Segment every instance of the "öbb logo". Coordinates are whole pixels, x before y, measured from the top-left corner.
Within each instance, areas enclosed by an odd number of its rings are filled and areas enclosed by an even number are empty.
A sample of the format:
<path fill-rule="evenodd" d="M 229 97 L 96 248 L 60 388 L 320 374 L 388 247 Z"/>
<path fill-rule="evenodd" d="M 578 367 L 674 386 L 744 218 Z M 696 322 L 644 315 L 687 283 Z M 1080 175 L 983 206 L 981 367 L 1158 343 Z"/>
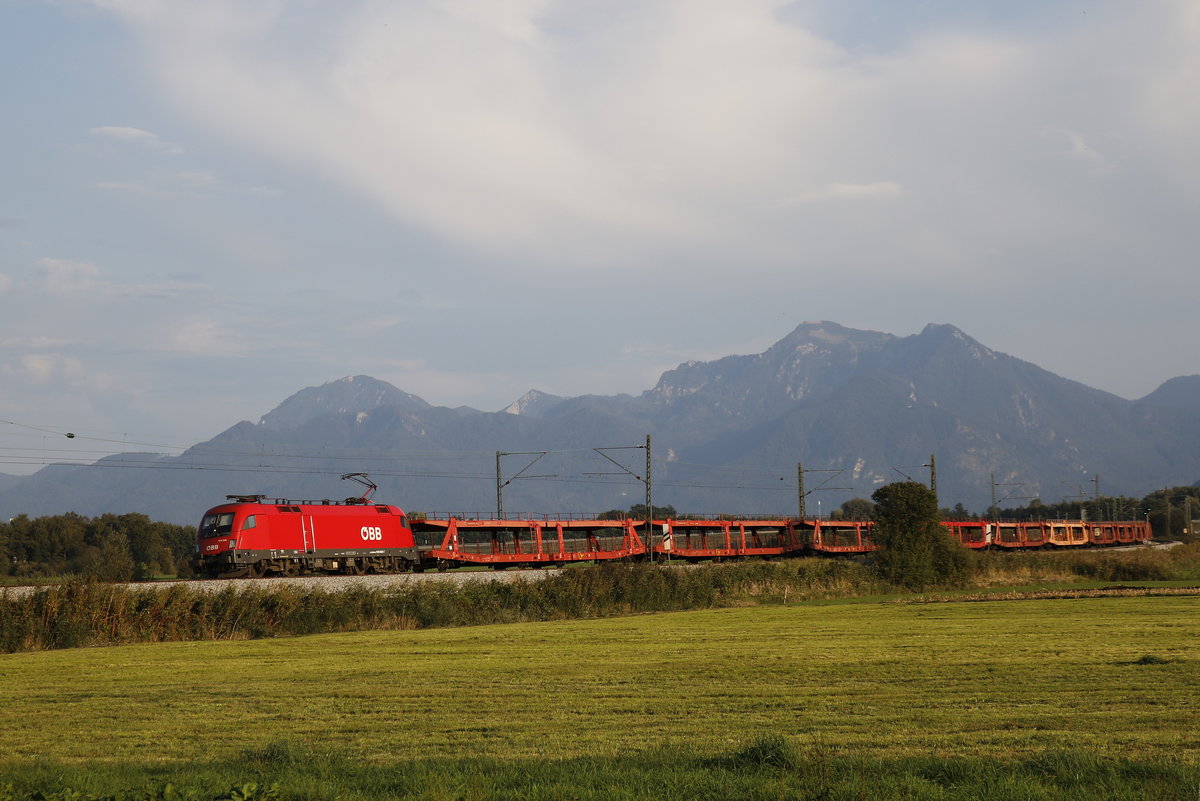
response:
<path fill-rule="evenodd" d="M 370 541 L 377 541 L 382 540 L 382 529 L 379 527 L 363 526 L 360 530 L 360 534 L 363 540 Z"/>

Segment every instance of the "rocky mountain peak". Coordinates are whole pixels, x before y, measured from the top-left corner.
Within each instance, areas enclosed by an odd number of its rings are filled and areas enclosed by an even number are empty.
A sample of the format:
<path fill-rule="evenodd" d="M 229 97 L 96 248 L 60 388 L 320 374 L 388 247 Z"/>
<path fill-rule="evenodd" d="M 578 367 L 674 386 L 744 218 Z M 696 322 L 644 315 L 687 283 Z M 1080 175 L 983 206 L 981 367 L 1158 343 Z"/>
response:
<path fill-rule="evenodd" d="M 948 361 L 962 364 L 980 362 L 1002 358 L 1009 358 L 986 347 L 953 325 L 947 324 L 929 324 L 918 334 L 897 340 L 898 349 L 910 362 L 935 360 L 944 363 Z"/>
<path fill-rule="evenodd" d="M 859 368 L 862 358 L 879 352 L 898 339 L 894 335 L 850 329 L 829 321 L 804 322 L 761 354 L 742 356 L 730 356 L 711 362 L 689 361 L 663 374 L 655 388 L 645 396 L 661 407 L 671 407 L 683 400 L 703 397 L 730 417 L 779 413 L 800 400 L 829 394 Z"/>
<path fill-rule="evenodd" d="M 421 398 L 403 391 L 386 382 L 367 376 L 360 375 L 347 377 L 316 387 L 309 387 L 294 394 L 260 419 L 259 426 L 272 429 L 284 429 L 293 428 L 321 416 L 333 414 L 364 414 L 381 407 L 397 406 L 413 412 L 430 408 L 429 404 Z"/>
<path fill-rule="evenodd" d="M 547 411 L 563 401 L 562 397 L 546 393 L 533 388 L 502 410 L 503 414 L 520 415 L 536 418 L 540 417 Z"/>

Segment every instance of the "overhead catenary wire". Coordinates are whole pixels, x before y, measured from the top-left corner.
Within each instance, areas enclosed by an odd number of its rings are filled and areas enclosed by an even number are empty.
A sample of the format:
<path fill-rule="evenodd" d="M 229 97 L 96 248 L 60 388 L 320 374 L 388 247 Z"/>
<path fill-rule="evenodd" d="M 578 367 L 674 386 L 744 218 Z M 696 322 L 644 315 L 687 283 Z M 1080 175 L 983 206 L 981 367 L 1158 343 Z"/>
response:
<path fill-rule="evenodd" d="M 148 453 L 142 450 L 46 447 L 0 447 L 0 464 L 18 466 L 58 466 L 72 468 L 254 472 L 306 475 L 330 475 L 344 473 L 346 465 L 357 467 L 368 464 L 373 475 L 399 478 L 453 480 L 494 480 L 493 474 L 484 471 L 398 469 L 398 463 L 410 461 L 451 463 L 492 458 L 495 451 L 392 451 L 369 453 L 351 449 L 322 450 L 315 452 L 275 451 L 262 442 L 243 448 L 232 448 L 223 443 L 215 447 L 207 443 L 173 445 L 152 436 L 142 440 L 96 436 L 83 430 L 77 433 L 60 426 L 0 420 L 4 424 L 31 432 L 28 437 L 63 436 L 79 442 L 116 444 L 128 448 L 162 448 L 165 453 Z M 678 473 L 704 473 L 693 481 L 681 476 L 658 479 L 659 486 L 682 489 L 768 491 L 791 491 L 777 471 L 760 468 L 668 460 L 669 470 Z M 527 480 L 576 485 L 620 485 L 628 482 L 624 478 L 584 474 L 577 476 L 537 476 Z M 566 456 L 595 453 L 595 448 L 546 449 L 546 455 Z M 758 483 L 755 478 L 769 476 L 777 481 Z M 313 466 L 280 463 L 294 460 L 306 462 Z"/>
<path fill-rule="evenodd" d="M 368 466 L 372 475 L 393 478 L 463 481 L 494 481 L 494 473 L 484 470 L 482 461 L 494 459 L 495 450 L 423 450 L 374 452 L 324 448 L 319 452 L 274 451 L 261 441 L 245 448 L 230 447 L 230 442 L 173 444 L 165 437 L 143 434 L 115 436 L 116 432 L 101 432 L 72 426 L 22 422 L 0 418 L 0 435 L 29 440 L 43 440 L 42 446 L 0 447 L 0 464 L 17 467 L 60 466 L 75 469 L 102 469 L 175 470 L 241 473 L 259 472 L 300 475 L 339 475 L 347 470 Z M 795 492 L 795 484 L 785 479 L 781 470 L 741 465 L 719 465 L 668 458 L 659 462 L 673 477 L 655 478 L 657 487 L 699 490 L 733 490 L 757 492 Z M 416 460 L 443 464 L 475 460 L 481 462 L 479 471 L 396 469 L 397 463 Z M 560 484 L 621 486 L 632 482 L 595 476 L 558 476 L 527 479 Z M 120 445 L 122 449 L 69 448 L 51 447 L 45 442 L 49 437 L 68 439 L 73 443 L 104 443 Z M 546 449 L 548 455 L 594 454 L 594 447 Z M 325 463 L 320 467 L 276 464 L 277 459 Z M 147 451 L 128 448 L 155 448 L 165 451 L 147 456 Z M 986 500 L 983 495 L 962 498 L 967 503 Z M 204 461 L 180 463 L 175 459 L 203 457 Z M 849 493 L 854 489 L 835 488 Z M 685 480 L 690 473 L 696 480 Z"/>
<path fill-rule="evenodd" d="M 108 468 L 177 471 L 244 472 L 315 475 L 339 475 L 342 469 L 323 469 L 266 464 L 203 463 L 181 464 L 167 464 L 151 460 L 118 460 L 94 462 L 60 460 L 45 466 L 91 469 Z M 371 473 L 375 476 L 409 478 L 481 480 L 494 481 L 494 476 L 486 473 L 456 473 L 410 470 L 375 469 Z M 775 484 L 754 485 L 749 483 L 727 484 L 678 481 L 659 481 L 660 486 L 689 489 L 723 489 L 765 491 L 792 491 L 791 487 L 782 487 Z M 630 483 L 619 478 L 599 476 L 574 478 L 557 476 L 531 477 L 527 480 L 549 483 L 596 485 L 621 485 Z M 42 464 L 39 462 L 17 462 L 0 458 L 0 464 Z M 345 461 L 357 461 L 350 457 L 345 457 Z"/>
<path fill-rule="evenodd" d="M 208 442 L 180 445 L 158 442 L 148 442 L 93 436 L 82 432 L 68 431 L 63 427 L 24 423 L 0 419 L 0 423 L 48 434 L 68 437 L 82 441 L 103 442 L 125 446 L 137 446 L 183 452 L 193 450 L 209 455 L 251 456 L 263 453 L 263 443 L 244 449 L 231 448 L 224 443 L 215 447 Z M 495 455 L 493 450 L 448 450 L 390 451 L 373 455 L 354 450 L 313 453 L 295 453 L 271 451 L 271 455 L 280 458 L 311 459 L 324 459 L 337 456 L 339 452 L 350 454 L 347 458 L 369 461 L 409 458 L 457 460 Z M 566 454 L 591 453 L 593 448 L 546 449 L 546 454 Z M 130 451 L 121 449 L 94 451 L 52 449 L 63 453 L 104 453 L 115 455 Z M 10 448 L 0 447 L 0 454 L 10 450 L 32 450 L 51 452 L 45 448 Z"/>
<path fill-rule="evenodd" d="M 60 461 L 46 466 L 60 466 L 75 469 L 135 469 L 140 470 L 268 473 L 302 475 L 339 475 L 343 469 L 321 469 L 313 467 L 297 467 L 273 464 L 192 463 L 188 464 L 166 463 L 155 460 L 119 460 L 92 462 L 82 461 Z M 495 476 L 485 473 L 460 473 L 411 470 L 373 469 L 372 475 L 383 477 L 483 481 L 493 481 Z M 791 488 L 772 484 L 688 482 L 684 481 L 659 481 L 660 486 L 683 489 L 721 489 L 755 491 L 792 491 Z M 619 486 L 629 483 L 618 477 L 532 477 L 528 480 L 546 483 Z M 29 464 L 29 462 L 16 462 L 0 459 L 0 464 Z M 355 462 L 353 458 L 347 456 L 346 461 Z"/>

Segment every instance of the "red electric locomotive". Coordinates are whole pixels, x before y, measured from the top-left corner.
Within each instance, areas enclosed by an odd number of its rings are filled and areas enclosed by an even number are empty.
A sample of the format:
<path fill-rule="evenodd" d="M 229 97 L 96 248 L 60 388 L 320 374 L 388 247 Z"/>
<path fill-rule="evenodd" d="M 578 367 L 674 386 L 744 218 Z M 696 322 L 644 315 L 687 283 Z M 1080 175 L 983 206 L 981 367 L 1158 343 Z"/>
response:
<path fill-rule="evenodd" d="M 421 555 L 405 512 L 395 506 L 371 503 L 369 499 L 376 487 L 363 473 L 342 475 L 367 487 L 362 496 L 341 501 L 299 501 L 267 498 L 261 495 L 227 496 L 228 502 L 206 511 L 199 528 L 193 567 L 200 574 L 257 577 L 269 574 L 293 576 L 306 572 L 337 572 L 357 575 L 368 572 L 394 572 L 421 568 Z"/>

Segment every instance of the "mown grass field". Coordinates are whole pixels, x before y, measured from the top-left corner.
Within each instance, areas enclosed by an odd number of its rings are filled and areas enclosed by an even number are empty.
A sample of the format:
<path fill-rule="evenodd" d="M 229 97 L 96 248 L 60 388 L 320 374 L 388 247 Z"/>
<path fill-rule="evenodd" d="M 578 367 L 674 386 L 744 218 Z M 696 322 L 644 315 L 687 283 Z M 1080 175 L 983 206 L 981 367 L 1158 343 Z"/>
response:
<path fill-rule="evenodd" d="M 149 644 L 0 655 L 0 798 L 70 787 L 90 798 L 130 788 L 161 798 L 168 781 L 180 797 L 213 798 L 216 791 L 255 781 L 248 795 L 308 798 L 1141 798 L 1148 787 L 1162 798 L 1198 798 L 1200 786 L 1200 597 L 1183 596 L 929 603 L 839 602 L 442 629 L 331 634 L 265 640 Z"/>

